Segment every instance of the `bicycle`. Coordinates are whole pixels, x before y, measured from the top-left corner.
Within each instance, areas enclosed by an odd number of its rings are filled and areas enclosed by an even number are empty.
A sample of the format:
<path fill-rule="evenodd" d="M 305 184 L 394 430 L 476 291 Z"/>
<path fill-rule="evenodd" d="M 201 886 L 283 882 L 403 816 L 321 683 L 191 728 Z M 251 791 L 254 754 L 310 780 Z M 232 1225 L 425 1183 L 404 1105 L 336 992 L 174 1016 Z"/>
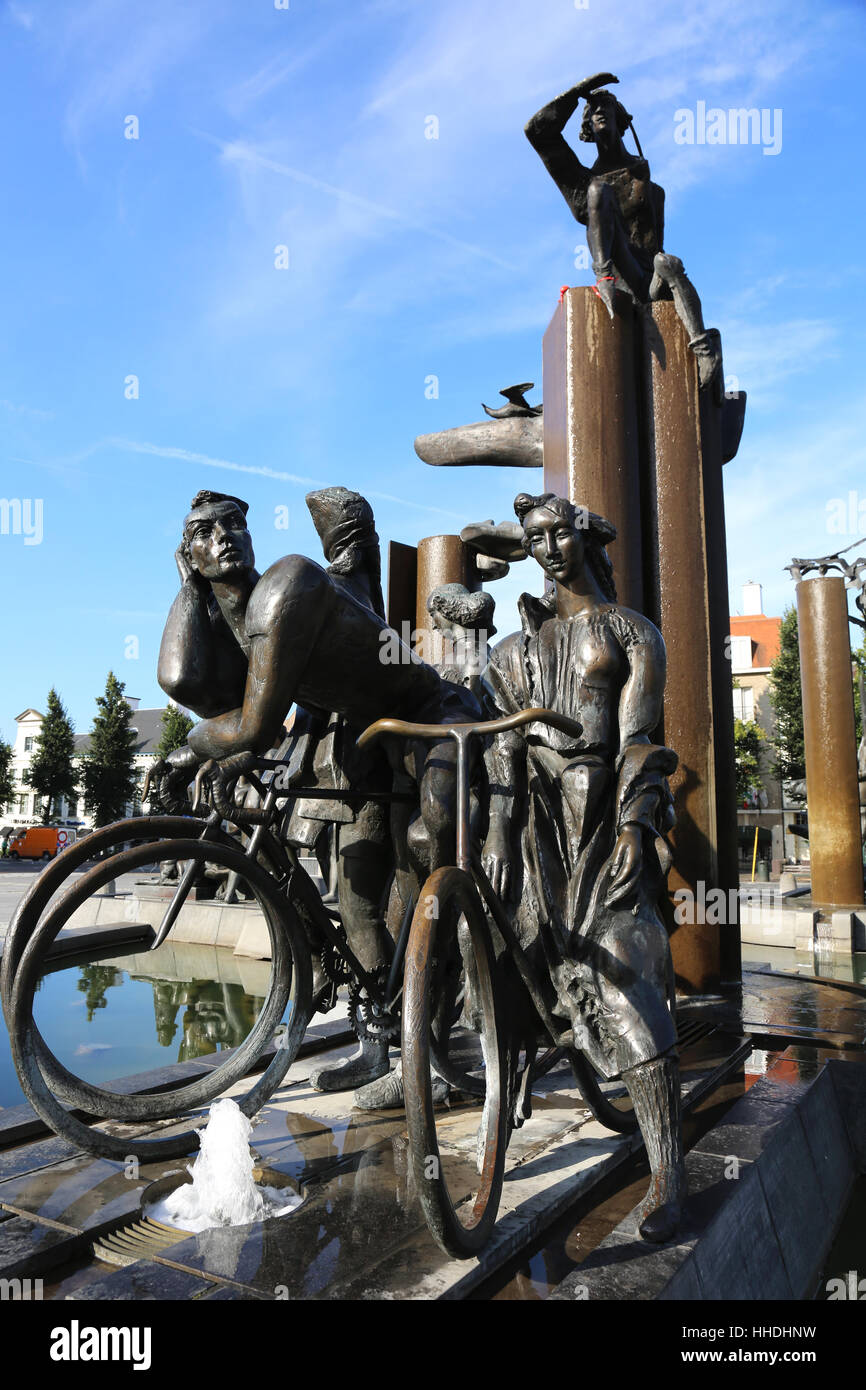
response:
<path fill-rule="evenodd" d="M 577 738 L 582 726 L 556 711 L 534 708 L 494 720 L 454 725 L 426 725 L 391 719 L 378 720 L 357 739 L 360 748 L 383 736 L 436 741 L 447 735 L 457 743 L 456 865 L 437 867 L 422 887 L 410 926 L 405 951 L 403 994 L 402 1067 L 411 1165 L 419 1198 L 432 1234 L 445 1253 L 457 1258 L 469 1258 L 483 1248 L 495 1224 L 503 1184 L 505 1156 L 511 1124 L 529 1117 L 532 1082 L 567 1054 L 584 1100 L 602 1124 L 624 1134 L 638 1127 L 632 1110 L 620 1107 L 604 1093 L 588 1062 L 574 1043 L 572 1030 L 558 1026 L 513 927 L 470 844 L 470 740 L 476 736 L 487 737 L 534 723 L 543 723 Z M 467 967 L 473 983 L 484 1064 L 484 1084 L 480 1086 L 472 1071 L 454 1067 L 448 1055 L 453 1019 L 446 1015 L 444 1031 L 437 1036 L 436 1013 L 442 1014 L 439 943 L 445 937 L 445 951 L 457 936 L 460 920 L 467 924 L 473 958 Z M 436 1072 L 459 1090 L 485 1096 L 478 1154 L 479 1186 L 468 1200 L 455 1200 L 449 1186 L 436 1129 L 433 1078 Z M 501 1019 L 497 985 L 498 970 L 491 926 L 496 928 L 518 972 L 537 1020 L 552 1045 L 537 1062 L 533 1045 L 527 1045 L 525 1067 L 518 1075 L 513 1038 Z"/>
<path fill-rule="evenodd" d="M 281 843 L 277 826 L 287 803 L 297 797 L 416 802 L 412 793 L 319 790 L 278 785 L 287 763 L 248 754 L 198 769 L 193 810 L 199 812 L 209 788 L 212 807 L 206 817 L 151 815 L 114 823 L 67 847 L 38 877 L 20 903 L 6 937 L 0 977 L 0 996 L 22 1089 L 40 1117 L 77 1147 L 112 1159 L 170 1160 L 190 1152 L 199 1139 L 195 1128 L 158 1139 L 116 1135 L 85 1123 L 73 1111 L 132 1124 L 164 1122 L 211 1101 L 253 1069 L 287 1017 L 273 1057 L 239 1104 L 246 1116 L 254 1115 L 281 1084 L 299 1048 L 314 1011 L 312 955 L 318 951 L 333 989 L 350 982 L 350 1009 L 356 1028 L 394 1041 L 402 1034 L 403 1080 L 411 1162 L 421 1205 L 433 1236 L 446 1254 L 465 1259 L 483 1247 L 497 1219 L 510 1127 L 528 1115 L 532 1082 L 565 1053 L 587 1105 L 606 1126 L 625 1133 L 635 1129 L 634 1117 L 604 1093 L 569 1031 L 557 1025 L 509 920 L 470 845 L 470 740 L 539 721 L 576 736 L 581 726 L 552 710 L 531 709 L 497 720 L 455 725 L 420 725 L 393 719 L 378 720 L 359 737 L 359 747 L 385 736 L 427 741 L 456 740 L 456 865 L 438 867 L 405 908 L 391 961 L 382 971 L 367 972 L 351 949 L 336 908 L 326 906 L 291 845 Z M 204 863 L 215 864 L 247 885 L 263 914 L 271 940 L 272 968 L 268 995 L 248 1037 L 209 1073 L 168 1092 L 128 1095 L 98 1087 L 69 1072 L 47 1046 L 33 1019 L 34 995 L 49 949 L 71 915 L 112 878 L 155 860 L 178 863 L 180 879 L 153 939 L 152 951 L 165 942 Z M 434 1070 L 458 1092 L 483 1103 L 478 1149 L 479 1184 L 474 1192 L 463 1161 L 449 1183 L 437 1135 L 432 1076 Z M 551 1045 L 539 1061 L 527 1040 L 523 1071 L 500 1013 L 501 979 L 494 930 L 514 963 L 539 1026 Z M 482 1060 L 458 1055 L 456 1023 L 468 1006 L 481 1040 Z M 234 806 L 228 788 L 242 774 L 259 794 L 260 807 Z M 62 884 L 95 852 L 104 856 L 64 889 Z M 249 834 L 244 850 L 222 827 L 225 820 Z"/>

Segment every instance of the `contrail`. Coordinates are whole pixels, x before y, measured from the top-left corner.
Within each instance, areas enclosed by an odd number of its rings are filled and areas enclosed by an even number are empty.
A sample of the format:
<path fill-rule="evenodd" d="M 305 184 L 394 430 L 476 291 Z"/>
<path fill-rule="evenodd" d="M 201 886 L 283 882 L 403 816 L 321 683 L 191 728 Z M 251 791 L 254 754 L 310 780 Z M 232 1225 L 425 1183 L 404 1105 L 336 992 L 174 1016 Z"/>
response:
<path fill-rule="evenodd" d="M 106 447 L 117 447 L 131 451 L 161 457 L 178 459 L 183 461 L 245 474 L 257 475 L 280 481 L 302 485 L 323 486 L 320 480 L 291 473 L 275 470 L 263 465 L 246 465 L 212 457 L 181 448 L 137 442 L 116 438 L 105 441 Z"/>
<path fill-rule="evenodd" d="M 171 446 L 161 446 L 145 442 L 141 443 L 120 438 L 112 438 L 105 441 L 102 447 L 114 447 L 149 455 L 175 459 L 200 465 L 260 476 L 304 486 L 320 487 L 327 486 L 319 479 L 275 470 L 265 466 L 245 465 L 212 457 L 185 449 Z M 390 502 L 404 507 L 445 516 L 461 521 L 461 515 L 438 507 L 418 503 L 395 495 L 367 490 L 365 494 L 369 498 Z"/>
<path fill-rule="evenodd" d="M 432 227 L 428 224 L 407 218 L 404 214 L 321 180 L 304 172 L 265 157 L 240 141 L 226 142 L 201 131 L 194 131 L 198 136 L 216 145 L 227 160 L 253 164 L 301 183 L 385 219 L 392 221 L 470 254 L 508 271 L 517 271 L 517 267 L 486 250 Z"/>

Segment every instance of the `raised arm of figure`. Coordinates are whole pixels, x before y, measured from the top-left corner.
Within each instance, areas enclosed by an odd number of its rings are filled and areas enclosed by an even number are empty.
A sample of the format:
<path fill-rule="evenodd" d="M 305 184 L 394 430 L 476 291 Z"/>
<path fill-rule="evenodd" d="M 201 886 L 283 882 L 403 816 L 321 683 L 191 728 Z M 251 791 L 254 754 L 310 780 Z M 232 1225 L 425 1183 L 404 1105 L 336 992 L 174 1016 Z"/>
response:
<path fill-rule="evenodd" d="M 525 134 L 542 160 L 548 172 L 568 204 L 573 216 L 584 225 L 587 220 L 586 205 L 587 191 L 591 178 L 590 170 L 583 165 L 561 133 L 577 107 L 581 96 L 579 88 L 573 88 L 542 107 L 525 125 Z"/>
<path fill-rule="evenodd" d="M 277 742 L 284 720 L 296 698 L 298 686 L 310 662 L 314 646 L 330 614 L 335 591 L 325 571 L 302 556 L 287 556 L 270 567 L 258 584 L 247 609 L 246 628 L 250 643 L 248 672 L 242 707 L 203 721 L 190 732 L 189 743 L 200 760 L 220 759 L 245 751 L 263 753 Z"/>
<path fill-rule="evenodd" d="M 173 699 L 200 714 L 206 715 L 216 711 L 215 690 L 216 657 L 210 620 L 206 584 L 190 572 L 184 580 L 169 612 L 162 638 L 158 661 L 157 679 L 162 689 Z"/>
<path fill-rule="evenodd" d="M 574 217 L 584 225 L 587 221 L 587 190 L 592 177 L 591 171 L 583 165 L 564 138 L 562 131 L 573 115 L 581 99 L 587 97 L 593 89 L 618 81 L 612 74 L 598 74 L 577 84 L 542 107 L 526 124 L 525 133 L 565 199 Z"/>

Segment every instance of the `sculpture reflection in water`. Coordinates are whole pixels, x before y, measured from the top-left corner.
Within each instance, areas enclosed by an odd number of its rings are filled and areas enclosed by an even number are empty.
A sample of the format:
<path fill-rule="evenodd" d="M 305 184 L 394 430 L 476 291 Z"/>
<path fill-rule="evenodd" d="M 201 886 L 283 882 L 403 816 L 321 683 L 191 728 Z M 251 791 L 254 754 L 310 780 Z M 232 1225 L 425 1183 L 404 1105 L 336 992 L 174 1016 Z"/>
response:
<path fill-rule="evenodd" d="M 658 905 L 671 855 L 664 835 L 674 822 L 667 777 L 676 768 L 676 753 L 651 741 L 661 717 L 665 677 L 665 647 L 660 633 L 646 617 L 618 605 L 606 546 L 617 534 L 611 523 L 551 494 L 519 496 L 514 503 L 526 550 L 553 583 L 541 600 L 524 594 L 519 603 L 523 629 L 496 645 L 483 680 L 491 717 L 533 707 L 549 707 L 579 722 L 583 731 L 577 740 L 541 724 L 496 736 L 488 752 L 489 826 L 481 858 L 494 889 L 503 899 L 539 977 L 549 982 L 551 1010 L 571 1023 L 575 1040 L 603 1078 L 622 1077 L 631 1097 L 651 1163 L 652 1179 L 640 1212 L 642 1236 L 660 1242 L 670 1237 L 678 1223 L 685 1187 L 671 953 Z"/>
<path fill-rule="evenodd" d="M 161 979 L 130 973 L 129 980 L 152 985 L 153 992 L 155 1035 L 160 1047 L 169 1048 L 177 1036 L 179 1010 L 183 1009 L 177 1062 L 182 1062 L 240 1045 L 253 1027 L 264 1003 L 263 997 L 248 994 L 241 984 L 207 979 L 189 980 Z M 87 1021 L 92 1022 L 97 1011 L 107 1007 L 106 989 L 123 985 L 125 973 L 114 965 L 88 965 L 79 968 L 77 990 L 85 995 Z"/>

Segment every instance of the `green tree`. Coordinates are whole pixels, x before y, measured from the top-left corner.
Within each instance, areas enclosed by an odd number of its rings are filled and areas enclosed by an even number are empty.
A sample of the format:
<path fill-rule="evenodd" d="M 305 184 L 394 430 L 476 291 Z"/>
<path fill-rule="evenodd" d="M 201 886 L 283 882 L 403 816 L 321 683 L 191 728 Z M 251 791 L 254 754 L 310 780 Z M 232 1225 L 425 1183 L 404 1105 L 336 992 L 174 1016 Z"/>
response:
<path fill-rule="evenodd" d="M 133 801 L 138 786 L 134 768 L 134 749 L 136 737 L 131 728 L 132 709 L 123 697 L 125 686 L 109 671 L 104 695 L 97 698 L 98 712 L 94 719 L 90 737 L 90 746 L 82 764 L 81 778 L 87 810 L 92 813 L 95 827 L 103 826 L 123 817 L 128 803 Z"/>
<path fill-rule="evenodd" d="M 798 627 L 796 607 L 791 606 L 784 612 L 780 629 L 780 651 L 770 667 L 769 684 L 769 698 L 775 714 L 775 727 L 772 738 L 775 754 L 772 770 L 774 776 L 786 783 L 802 780 L 805 776 L 805 764 Z"/>
<path fill-rule="evenodd" d="M 55 808 L 61 799 L 74 800 L 78 791 L 78 774 L 73 761 L 74 751 L 74 727 L 54 687 L 47 696 L 47 711 L 37 738 L 34 755 L 28 769 L 23 773 L 23 781 L 43 798 L 42 815 L 43 824 L 49 824 Z"/>
<path fill-rule="evenodd" d="M 122 984 L 122 972 L 112 966 L 91 964 L 80 968 L 80 977 L 76 989 L 85 994 L 87 1022 L 92 1022 L 96 1011 L 107 1007 L 106 991 L 110 987 Z"/>
<path fill-rule="evenodd" d="M 157 750 L 157 758 L 164 758 L 171 752 L 186 745 L 188 733 L 195 723 L 183 709 L 170 703 L 163 713 L 161 728 L 161 737 Z"/>
<path fill-rule="evenodd" d="M 10 744 L 0 739 L 0 806 L 7 806 L 13 801 L 15 790 L 14 772 L 12 767 L 13 749 Z"/>
<path fill-rule="evenodd" d="M 738 802 L 748 801 L 762 788 L 762 781 L 760 763 L 760 744 L 766 737 L 765 732 L 756 721 L 745 721 L 735 718 L 734 724 L 736 776 L 736 793 Z"/>

